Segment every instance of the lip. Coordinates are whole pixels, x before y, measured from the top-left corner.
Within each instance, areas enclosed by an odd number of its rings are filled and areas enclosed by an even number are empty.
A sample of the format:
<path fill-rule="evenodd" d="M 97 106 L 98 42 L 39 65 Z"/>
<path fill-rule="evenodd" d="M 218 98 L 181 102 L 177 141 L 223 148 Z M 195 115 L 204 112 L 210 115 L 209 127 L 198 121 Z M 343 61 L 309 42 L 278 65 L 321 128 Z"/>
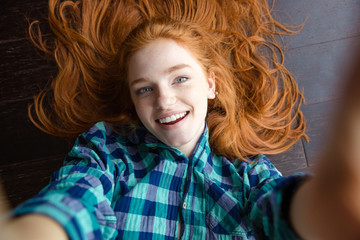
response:
<path fill-rule="evenodd" d="M 166 112 L 162 113 L 157 117 L 156 121 L 159 121 L 161 119 L 172 116 L 173 115 L 184 113 L 188 114 L 187 113 L 190 111 L 172 111 L 170 112 Z"/>
<path fill-rule="evenodd" d="M 157 123 L 161 126 L 168 127 L 176 125 L 180 122 L 182 122 L 182 120 L 186 119 L 189 113 L 189 111 L 180 111 L 178 112 L 168 112 L 160 115 L 160 116 L 157 120 L 156 118 L 156 123 Z M 161 121 L 161 120 L 165 121 L 166 118 L 169 118 L 176 115 L 183 115 L 181 114 L 186 114 L 182 117 L 178 118 L 175 120 L 168 123 L 162 122 Z"/>

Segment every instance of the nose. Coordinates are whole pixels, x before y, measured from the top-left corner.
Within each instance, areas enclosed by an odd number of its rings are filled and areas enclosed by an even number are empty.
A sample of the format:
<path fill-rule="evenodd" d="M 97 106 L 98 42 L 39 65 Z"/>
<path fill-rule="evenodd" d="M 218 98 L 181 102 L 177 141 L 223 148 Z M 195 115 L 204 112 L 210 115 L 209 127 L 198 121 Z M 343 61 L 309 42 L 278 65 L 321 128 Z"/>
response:
<path fill-rule="evenodd" d="M 156 105 L 157 103 L 157 109 L 161 110 L 163 109 L 167 109 L 176 103 L 176 95 L 170 88 L 164 87 L 158 89 L 157 100 Z"/>

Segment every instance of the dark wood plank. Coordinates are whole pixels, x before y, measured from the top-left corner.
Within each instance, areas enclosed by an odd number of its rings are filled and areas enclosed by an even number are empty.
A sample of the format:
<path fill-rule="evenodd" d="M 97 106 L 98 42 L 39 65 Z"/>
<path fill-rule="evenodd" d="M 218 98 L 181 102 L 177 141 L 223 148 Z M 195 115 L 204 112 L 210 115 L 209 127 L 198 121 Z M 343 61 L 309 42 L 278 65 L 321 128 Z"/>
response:
<path fill-rule="evenodd" d="M 295 144 L 287 151 L 281 154 L 273 155 L 269 155 L 268 157 L 270 160 L 276 167 L 284 176 L 287 176 L 295 172 L 302 171 L 308 167 L 302 142 L 300 139 L 296 144 Z"/>
<path fill-rule="evenodd" d="M 73 139 L 64 139 L 51 136 L 42 132 L 33 125 L 27 117 L 27 107 L 30 101 L 21 101 L 12 103 L 0 104 L 0 116 L 1 130 L 0 147 L 1 157 L 0 166 L 10 163 L 26 163 L 30 162 L 34 159 L 56 155 L 63 154 L 69 151 L 73 143 Z"/>
<path fill-rule="evenodd" d="M 276 15 L 276 19 L 279 19 L 283 22 L 293 25 L 298 25 L 306 20 L 303 30 L 289 41 L 289 39 L 285 39 L 288 45 L 289 43 L 291 48 L 296 48 L 310 45 L 320 43 L 332 41 L 356 36 L 360 36 L 360 17 L 358 13 L 360 8 L 360 0 L 298 0 L 294 1 L 284 0 L 275 0 L 274 14 Z"/>
<path fill-rule="evenodd" d="M 5 165 L 0 167 L 0 176 L 3 183 L 8 200 L 11 206 L 14 207 L 35 195 L 44 187 L 48 184 L 52 172 L 53 172 L 60 168 L 64 159 L 65 155 L 57 155 L 51 157 L 36 159 L 29 161 L 25 161 L 18 163 L 9 163 Z M 5 200 L 0 198 L 0 202 Z"/>
<path fill-rule="evenodd" d="M 329 135 L 332 131 L 333 126 L 332 124 L 334 115 L 338 106 L 338 102 L 335 101 L 331 102 L 327 102 L 306 106 L 302 109 L 307 120 L 307 133 L 310 138 L 310 142 L 304 144 L 305 151 L 307 158 L 309 166 L 314 166 L 319 158 L 323 150 L 326 146 Z"/>
<path fill-rule="evenodd" d="M 299 85 L 300 89 L 303 89 L 306 100 L 306 104 L 320 103 L 338 98 L 339 94 L 339 81 L 346 71 L 344 69 L 347 63 L 349 49 L 356 45 L 360 38 L 356 37 L 360 35 L 360 19 L 357 11 L 360 7 L 360 1 L 356 0 L 346 0 L 340 1 L 336 0 L 318 1 L 306 0 L 296 1 L 276 0 L 274 10 L 275 18 L 280 20 L 286 24 L 295 25 L 302 23 L 306 19 L 303 30 L 300 33 L 289 38 L 285 38 L 285 43 L 290 50 L 286 52 L 285 64 L 295 77 Z M 309 124 L 307 132 L 311 137 L 311 142 L 304 144 L 308 150 L 306 155 L 302 144 L 299 142 L 288 152 L 284 153 L 279 156 L 271 156 L 271 159 L 278 168 L 286 175 L 299 171 L 310 171 L 316 158 L 313 153 L 318 151 L 320 141 L 318 134 L 326 127 L 320 122 L 316 122 L 317 118 L 323 117 L 326 120 L 328 115 L 320 115 L 326 114 L 324 110 L 316 115 L 311 111 L 314 107 L 307 108 L 304 104 L 305 116 L 311 124 Z M 307 166 L 307 160 L 310 160 L 310 166 Z"/>
<path fill-rule="evenodd" d="M 0 17 L 0 43 L 5 42 L 21 39 L 27 38 L 28 34 L 28 30 L 29 22 L 35 20 L 39 20 L 47 18 L 47 1 L 40 1 L 18 0 L 1 0 Z M 42 26 L 44 29 L 48 29 L 46 21 L 41 21 Z"/>
<path fill-rule="evenodd" d="M 1 84 L 0 93 L 0 103 L 9 102 L 20 101 L 31 98 L 36 94 L 55 76 L 57 71 L 56 66 L 53 60 L 36 50 L 34 46 L 27 40 L 20 40 L 1 44 L 0 45 L 0 86 Z"/>
<path fill-rule="evenodd" d="M 313 45 L 307 47 L 297 48 L 288 51 L 286 55 L 285 64 L 292 73 L 299 85 L 300 89 L 303 89 L 307 105 L 323 102 L 330 101 L 338 98 L 342 82 L 341 81 L 347 72 L 347 66 L 349 62 L 349 55 L 354 47 L 359 43 L 360 37 L 355 37 L 321 44 Z"/>

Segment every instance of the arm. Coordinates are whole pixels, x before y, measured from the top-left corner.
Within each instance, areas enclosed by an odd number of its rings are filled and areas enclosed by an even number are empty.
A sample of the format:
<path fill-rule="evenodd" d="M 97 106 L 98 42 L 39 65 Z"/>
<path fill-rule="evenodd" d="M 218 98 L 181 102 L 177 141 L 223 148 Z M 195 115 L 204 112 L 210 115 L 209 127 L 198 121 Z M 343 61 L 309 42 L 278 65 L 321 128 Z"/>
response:
<path fill-rule="evenodd" d="M 0 239 L 15 240 L 30 240 L 34 239 L 39 240 L 44 239 L 64 240 L 68 239 L 67 235 L 64 229 L 57 223 L 53 220 L 43 215 L 30 214 L 23 217 L 18 218 L 0 222 Z M 4 192 L 0 183 L 0 199 L 3 199 L 0 203 L 0 216 L 3 216 L 8 210 L 8 206 Z"/>
<path fill-rule="evenodd" d="M 30 214 L 22 217 L 16 218 L 9 221 L 2 226 L 6 231 L 1 231 L 1 239 L 16 240 L 46 240 L 50 239 L 57 240 L 67 240 L 68 237 L 64 229 L 56 222 L 52 219 L 43 215 Z"/>
<path fill-rule="evenodd" d="M 332 137 L 324 154 L 317 167 L 314 178 L 305 183 L 294 196 L 290 212 L 291 221 L 298 234 L 305 239 L 360 239 L 360 55 L 355 62 L 354 70 L 349 77 L 348 85 L 346 86 L 340 109 Z"/>
<path fill-rule="evenodd" d="M 2 226 L 11 237 L 5 237 L 0 239 L 22 239 L 23 235 L 26 239 L 30 239 L 31 234 L 34 234 L 35 239 L 42 239 L 35 234 L 42 235 L 44 239 L 55 239 L 55 235 L 61 239 L 83 239 L 91 238 L 102 239 L 114 238 L 116 234 L 115 228 L 116 218 L 111 207 L 116 180 L 115 173 L 117 169 L 101 143 L 105 141 L 102 129 L 94 128 L 92 130 L 93 136 L 83 135 L 79 137 L 74 147 L 68 155 L 65 165 L 58 171 L 53 174 L 50 184 L 37 195 L 32 198 L 11 211 L 11 220 Z M 4 233 L 0 229 L 0 235 Z M 52 234 L 49 238 L 47 234 Z"/>

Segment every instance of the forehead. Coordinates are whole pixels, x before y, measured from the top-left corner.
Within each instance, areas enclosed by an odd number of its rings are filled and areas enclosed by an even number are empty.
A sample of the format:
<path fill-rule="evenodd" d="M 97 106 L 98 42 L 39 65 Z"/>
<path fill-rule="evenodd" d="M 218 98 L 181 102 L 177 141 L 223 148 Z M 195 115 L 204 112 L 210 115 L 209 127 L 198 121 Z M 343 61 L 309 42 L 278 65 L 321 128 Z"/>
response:
<path fill-rule="evenodd" d="M 157 39 L 143 48 L 135 52 L 130 59 L 129 63 L 128 76 L 129 80 L 135 79 L 141 77 L 148 77 L 143 75 L 149 75 L 160 74 L 164 72 L 168 69 L 174 66 L 184 64 L 189 65 L 193 68 L 201 71 L 203 70 L 201 65 L 195 58 L 188 49 L 178 44 L 176 41 L 167 39 Z"/>

